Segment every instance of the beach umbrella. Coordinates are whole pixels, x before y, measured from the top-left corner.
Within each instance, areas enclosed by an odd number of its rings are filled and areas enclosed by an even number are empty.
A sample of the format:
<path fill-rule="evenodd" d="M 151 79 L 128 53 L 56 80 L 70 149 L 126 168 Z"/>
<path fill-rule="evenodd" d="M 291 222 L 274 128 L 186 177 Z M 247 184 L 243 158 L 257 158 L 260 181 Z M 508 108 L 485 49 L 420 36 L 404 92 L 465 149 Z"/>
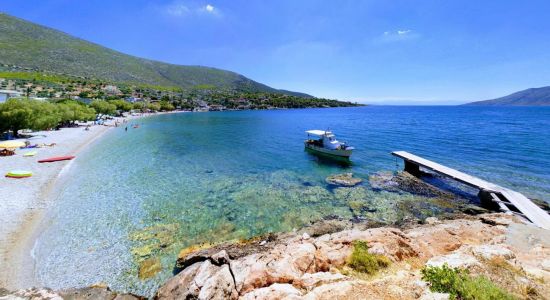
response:
<path fill-rule="evenodd" d="M 25 143 L 21 141 L 2 141 L 4 142 L 0 142 L 0 149 L 4 148 L 5 149 L 11 149 L 15 148 L 24 147 L 25 145 Z"/>

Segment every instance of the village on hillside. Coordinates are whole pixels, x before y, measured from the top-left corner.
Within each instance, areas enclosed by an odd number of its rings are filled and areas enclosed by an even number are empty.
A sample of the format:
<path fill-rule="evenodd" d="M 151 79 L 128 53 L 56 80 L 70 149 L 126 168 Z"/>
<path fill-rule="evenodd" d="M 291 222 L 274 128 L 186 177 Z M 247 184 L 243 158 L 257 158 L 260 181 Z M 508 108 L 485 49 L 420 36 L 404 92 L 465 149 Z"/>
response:
<path fill-rule="evenodd" d="M 238 91 L 226 88 L 221 88 L 210 85 L 197 85 L 190 89 L 183 89 L 176 87 L 169 87 L 135 83 L 114 83 L 96 79 L 23 70 L 10 70 L 6 72 L 5 67 L 0 69 L 0 104 L 10 98 L 26 98 L 38 100 L 49 100 L 72 99 L 88 104 L 97 99 L 106 100 L 113 100 L 122 99 L 130 103 L 170 103 L 175 109 L 191 111 L 210 111 L 289 108 L 324 107 L 358 106 L 354 103 L 320 98 L 308 98 L 276 93 Z"/>

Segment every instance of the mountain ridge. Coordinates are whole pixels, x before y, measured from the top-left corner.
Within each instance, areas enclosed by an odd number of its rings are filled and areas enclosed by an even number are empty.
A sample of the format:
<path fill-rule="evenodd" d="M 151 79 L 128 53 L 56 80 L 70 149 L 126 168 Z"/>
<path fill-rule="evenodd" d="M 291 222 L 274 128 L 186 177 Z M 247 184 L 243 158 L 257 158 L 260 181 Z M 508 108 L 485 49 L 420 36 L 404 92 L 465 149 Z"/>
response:
<path fill-rule="evenodd" d="M 72 76 L 87 77 L 117 82 L 140 83 L 163 86 L 172 86 L 186 89 L 202 85 L 212 85 L 219 89 L 227 89 L 241 91 L 278 93 L 313 99 L 313 96 L 303 93 L 276 89 L 255 81 L 235 72 L 211 67 L 192 65 L 178 65 L 139 57 L 123 53 L 83 39 L 70 35 L 59 30 L 31 22 L 0 12 L 0 64 L 38 71 L 61 73 Z"/>
<path fill-rule="evenodd" d="M 487 100 L 471 102 L 463 105 L 473 105 L 504 106 L 550 106 L 550 86 L 543 87 L 535 88 L 530 88 L 513 93 L 503 97 Z"/>

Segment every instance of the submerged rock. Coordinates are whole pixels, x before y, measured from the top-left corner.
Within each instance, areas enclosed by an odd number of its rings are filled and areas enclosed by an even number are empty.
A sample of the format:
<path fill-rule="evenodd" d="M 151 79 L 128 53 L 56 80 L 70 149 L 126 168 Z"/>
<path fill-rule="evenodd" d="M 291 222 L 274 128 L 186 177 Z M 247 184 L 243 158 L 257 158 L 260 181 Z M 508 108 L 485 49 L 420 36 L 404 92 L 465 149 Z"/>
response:
<path fill-rule="evenodd" d="M 140 279 L 147 279 L 152 277 L 162 270 L 162 267 L 160 259 L 155 257 L 156 258 L 149 258 L 145 260 L 141 263 L 139 267 L 139 271 L 138 275 Z"/>
<path fill-rule="evenodd" d="M 147 227 L 141 230 L 136 231 L 130 234 L 129 239 L 135 242 L 135 246 L 131 248 L 131 252 L 138 263 L 154 254 L 162 251 L 168 247 L 174 244 L 179 228 L 179 224 L 176 223 L 172 224 L 159 224 Z"/>
<path fill-rule="evenodd" d="M 399 187 L 399 183 L 395 180 L 395 175 L 391 172 L 379 172 L 369 176 L 369 183 L 373 189 L 377 189 L 389 191 L 400 191 Z"/>
<path fill-rule="evenodd" d="M 328 184 L 339 186 L 352 187 L 362 182 L 362 179 L 353 177 L 353 173 L 344 173 L 340 174 L 337 174 L 329 176 L 325 179 Z"/>

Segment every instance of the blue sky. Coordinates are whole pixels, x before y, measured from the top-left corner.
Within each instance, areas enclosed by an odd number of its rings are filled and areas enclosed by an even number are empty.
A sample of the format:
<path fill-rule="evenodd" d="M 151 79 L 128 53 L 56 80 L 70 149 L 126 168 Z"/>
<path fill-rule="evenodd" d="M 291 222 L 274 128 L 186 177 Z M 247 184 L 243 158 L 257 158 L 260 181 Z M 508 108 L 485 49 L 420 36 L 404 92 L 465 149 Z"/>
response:
<path fill-rule="evenodd" d="M 165 1 L 109 1 L 37 0 L 31 1 L 1 0 L 0 11 L 63 31 L 70 34 L 133 55 L 178 64 L 202 65 L 231 70 L 274 87 L 305 92 L 317 96 L 371 103 L 430 103 L 445 104 L 494 98 L 527 88 L 550 85 L 550 1 L 464 0 L 414 0 L 314 1 L 302 0 L 248 1 L 242 0 L 220 1 L 173 0 Z"/>

